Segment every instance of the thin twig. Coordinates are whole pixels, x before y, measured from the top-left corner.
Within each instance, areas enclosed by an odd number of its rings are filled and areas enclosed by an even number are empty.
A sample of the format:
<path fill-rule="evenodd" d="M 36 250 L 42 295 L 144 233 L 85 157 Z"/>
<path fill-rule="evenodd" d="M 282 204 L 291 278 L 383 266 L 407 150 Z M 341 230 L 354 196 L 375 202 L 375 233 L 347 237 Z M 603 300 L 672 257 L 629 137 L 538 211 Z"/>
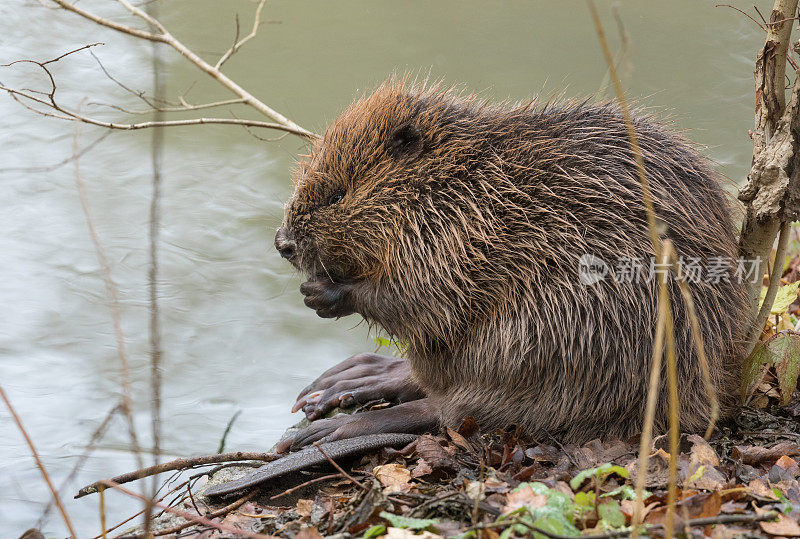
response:
<path fill-rule="evenodd" d="M 285 130 L 306 138 L 315 139 L 319 136 L 305 129 L 265 104 L 219 70 L 204 60 L 171 34 L 159 21 L 148 15 L 142 10 L 132 5 L 126 0 L 116 0 L 130 12 L 155 27 L 159 33 L 155 33 L 139 30 L 113 21 L 82 9 L 65 0 L 51 0 L 61 7 L 96 23 L 126 34 L 148 40 L 167 44 L 204 72 L 242 99 L 245 103 L 273 120 Z"/>
<path fill-rule="evenodd" d="M 207 518 L 212 519 L 225 515 L 235 510 L 254 497 L 255 497 L 259 490 L 255 489 L 231 503 L 215 511 L 211 512 L 206 515 Z M 176 533 L 196 523 L 190 521 L 170 527 L 161 529 L 154 533 L 155 536 L 162 536 Z"/>
<path fill-rule="evenodd" d="M 2 398 L 19 430 L 23 436 L 30 450 L 36 464 L 53 497 L 72 538 L 77 539 L 77 535 L 75 532 L 70 519 L 52 482 L 41 460 L 32 440 L 24 427 L 15 409 L 0 385 L 0 398 Z"/>
<path fill-rule="evenodd" d="M 632 523 L 634 530 L 633 536 L 635 539 L 638 526 L 642 523 L 644 507 L 644 491 L 649 463 L 650 450 L 652 439 L 655 411 L 658 394 L 665 333 L 665 320 L 666 314 L 663 308 L 659 309 L 651 361 L 646 406 L 643 429 L 641 434 L 637 470 L 635 483 L 636 501 Z"/>
<path fill-rule="evenodd" d="M 151 386 L 151 432 L 154 449 L 153 462 L 156 466 L 160 463 L 161 441 L 162 374 L 161 367 L 162 354 L 158 296 L 158 243 L 160 228 L 160 200 L 162 176 L 162 162 L 164 133 L 162 128 L 155 128 L 151 133 L 152 192 L 149 211 L 148 252 L 149 331 L 150 376 Z M 162 75 L 161 57 L 157 42 L 152 42 L 152 73 L 154 98 L 156 102 L 163 102 L 165 95 L 165 87 Z M 146 19 L 164 33 L 164 29 L 155 22 L 158 12 L 158 3 L 147 4 L 144 14 Z M 150 532 L 152 504 L 148 502 L 145 509 L 145 534 Z M 158 485 L 158 476 L 154 474 L 151 484 L 150 501 L 155 498 Z M 153 114 L 153 122 L 163 121 L 163 112 L 156 110 Z"/>
<path fill-rule="evenodd" d="M 665 329 L 666 343 L 665 352 L 667 371 L 667 375 L 669 422 L 669 441 L 670 451 L 666 521 L 665 531 L 667 539 L 673 538 L 673 533 L 678 473 L 677 465 L 679 452 L 680 427 L 679 416 L 679 404 L 676 351 L 671 300 L 667 283 L 669 276 L 665 271 L 662 277 L 659 292 L 659 305 L 665 312 Z M 662 252 L 663 256 L 661 260 L 662 267 L 666 267 L 673 253 L 672 241 L 665 238 Z"/>
<path fill-rule="evenodd" d="M 102 422 L 91 435 L 89 442 L 70 472 L 67 477 L 63 480 L 58 489 L 59 492 L 63 492 L 72 481 L 85 463 L 94 449 L 94 445 L 102 438 L 116 413 L 121 411 L 122 405 L 118 402 L 106 415 Z M 53 500 L 50 500 L 43 511 L 37 523 L 37 528 L 42 528 L 44 522 L 54 505 Z"/>
<path fill-rule="evenodd" d="M 251 33 L 240 40 L 238 40 L 238 32 L 239 28 L 237 16 L 236 23 L 237 31 L 233 46 L 220 58 L 214 67 L 216 69 L 220 69 L 222 65 L 248 41 L 256 36 L 260 23 L 261 12 L 265 4 L 266 0 L 260 0 L 259 4 L 256 9 L 253 26 Z"/>
<path fill-rule="evenodd" d="M 99 510 L 100 514 L 101 536 L 103 539 L 107 539 L 107 525 L 106 521 L 105 500 L 105 494 L 104 496 L 105 489 L 101 489 L 99 493 Z"/>
<path fill-rule="evenodd" d="M 118 297 L 118 289 L 111 275 L 111 270 L 100 239 L 94 224 L 86 190 L 80 171 L 80 160 L 76 157 L 74 161 L 74 178 L 77 191 L 97 260 L 100 267 L 109 301 L 112 319 L 112 324 L 116 342 L 121 371 L 121 409 L 126 419 L 129 435 L 137 464 L 139 468 L 143 466 L 141 450 L 135 428 L 132 412 L 132 399 L 130 366 L 121 321 L 121 310 Z M 77 124 L 75 132 L 75 136 L 73 140 L 73 155 L 79 155 L 79 144 L 80 124 Z"/>
<path fill-rule="evenodd" d="M 327 454 L 322 448 L 319 442 L 314 442 L 313 444 L 326 459 L 345 477 L 356 485 L 363 490 L 367 491 L 371 490 L 369 488 L 362 484 L 347 472 L 332 459 Z"/>
<path fill-rule="evenodd" d="M 647 218 L 648 231 L 655 260 L 663 263 L 664 259 L 661 239 L 658 231 L 653 200 L 644 164 L 643 157 L 622 85 L 616 69 L 600 18 L 593 0 L 586 0 L 609 71 L 628 136 L 635 162 Z M 667 514 L 666 534 L 668 539 L 673 535 L 673 519 L 675 500 L 675 486 L 677 475 L 678 442 L 679 430 L 677 378 L 675 355 L 675 346 L 672 308 L 667 283 L 668 275 L 665 271 L 661 276 L 659 284 L 659 309 L 663 311 L 668 373 L 669 407 L 669 429 L 671 450 Z M 647 473 L 645 468 L 641 473 Z M 671 243 L 667 247 L 671 250 Z"/>
<path fill-rule="evenodd" d="M 135 96 L 153 109 L 157 109 L 158 107 L 155 102 L 156 98 L 152 100 L 148 98 L 143 90 L 136 91 L 123 83 L 112 75 L 104 65 L 100 59 L 93 51 L 89 50 L 89 53 L 96 62 L 101 70 L 108 79 L 115 83 L 115 84 L 129 93 Z"/>
<path fill-rule="evenodd" d="M 216 124 L 223 125 L 237 125 L 249 127 L 272 129 L 286 132 L 291 134 L 302 135 L 302 133 L 277 123 L 254 120 L 248 120 L 233 118 L 209 118 L 205 117 L 180 120 L 168 120 L 157 122 L 152 121 L 135 123 L 123 123 L 106 121 L 83 115 L 59 105 L 55 106 L 50 102 L 23 91 L 8 87 L 0 84 L 0 90 L 5 91 L 24 107 L 42 116 L 72 121 L 77 121 L 109 129 L 129 131 L 160 127 L 167 127 Z M 61 114 L 44 111 L 31 106 L 18 99 L 23 98 L 49 107 Z"/>
<path fill-rule="evenodd" d="M 763 25 L 750 15 L 744 11 L 734 6 L 727 4 L 716 4 L 715 7 L 727 7 L 739 12 L 751 20 L 759 26 L 763 31 L 767 31 L 766 27 Z"/>
<path fill-rule="evenodd" d="M 784 260 L 788 242 L 791 224 L 785 221 L 781 227 L 772 271 L 770 274 L 770 279 L 768 288 L 760 309 L 748 335 L 748 350 L 744 357 L 749 357 L 758 342 L 758 338 L 761 334 L 774 302 L 780 283 L 780 279 L 784 266 Z"/>
<path fill-rule="evenodd" d="M 320 482 L 340 477 L 342 477 L 342 473 L 337 473 L 335 474 L 330 474 L 315 478 L 295 486 L 284 491 L 271 497 L 270 496 L 270 500 L 274 500 L 278 498 L 292 493 L 306 486 Z"/>
<path fill-rule="evenodd" d="M 194 523 L 214 528 L 221 531 L 234 533 L 240 536 L 256 539 L 271 539 L 271 536 L 249 532 L 237 527 L 221 523 L 215 522 L 205 517 L 176 509 L 152 500 L 148 501 L 146 497 L 142 496 L 111 481 L 105 481 L 104 483 L 107 487 L 112 488 L 132 497 L 140 500 L 146 503 L 151 503 L 155 506 L 175 515 L 191 521 Z"/>
<path fill-rule="evenodd" d="M 138 512 L 128 517 L 124 520 L 111 527 L 106 530 L 106 533 L 109 533 L 115 530 L 136 518 L 144 513 L 144 508 Z M 187 485 L 188 481 L 187 481 L 180 484 L 166 492 L 162 497 L 157 500 L 159 502 L 163 501 L 166 497 L 175 492 L 181 489 Z M 102 539 L 102 535 L 98 535 L 92 539 Z"/>
<path fill-rule="evenodd" d="M 233 425 L 236 420 L 241 414 L 241 410 L 237 410 L 228 422 L 221 438 L 218 448 L 217 453 L 223 453 L 226 445 L 227 438 L 231 430 Z"/>
<path fill-rule="evenodd" d="M 712 380 L 710 368 L 706 354 L 698 317 L 690 288 L 686 280 L 680 276 L 677 259 L 673 250 L 671 260 L 674 273 L 678 276 L 677 282 L 681 293 L 683 297 L 691 327 L 691 330 L 700 366 L 707 395 L 708 395 L 710 408 L 708 425 L 704 437 L 707 439 L 711 436 L 719 416 L 719 403 L 717 393 Z"/>
<path fill-rule="evenodd" d="M 77 154 L 73 152 L 70 156 L 58 162 L 51 165 L 47 165 L 30 167 L 14 167 L 0 168 L 0 173 L 7 172 L 19 172 L 34 173 L 49 172 L 57 169 L 83 156 L 91 150 L 106 138 L 114 132 L 112 131 L 106 131 L 99 137 L 79 151 Z"/>
<path fill-rule="evenodd" d="M 101 486 L 110 482 L 117 484 L 123 484 L 169 471 L 183 470 L 196 467 L 226 462 L 247 461 L 259 461 L 270 462 L 278 459 L 281 455 L 275 453 L 233 452 L 234 453 L 218 454 L 187 458 L 182 458 L 137 470 L 106 480 L 96 482 L 80 489 L 74 498 L 79 498 L 89 494 L 96 493 Z"/>
<path fill-rule="evenodd" d="M 95 102 L 89 102 L 88 105 L 107 107 L 127 114 L 138 115 L 150 114 L 156 111 L 168 113 L 177 112 L 187 112 L 237 104 L 244 104 L 243 100 L 239 98 L 193 105 L 189 103 L 181 96 L 179 98 L 182 104 L 181 106 L 165 107 L 156 106 L 146 109 L 136 110 L 128 109 L 124 107 L 112 104 Z"/>

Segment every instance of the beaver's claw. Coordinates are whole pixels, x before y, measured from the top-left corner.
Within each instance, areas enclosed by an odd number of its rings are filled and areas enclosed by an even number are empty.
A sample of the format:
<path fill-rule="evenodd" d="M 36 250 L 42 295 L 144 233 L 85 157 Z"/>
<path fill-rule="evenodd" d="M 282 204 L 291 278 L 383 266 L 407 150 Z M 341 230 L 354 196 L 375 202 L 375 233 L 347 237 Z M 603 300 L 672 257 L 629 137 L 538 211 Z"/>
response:
<path fill-rule="evenodd" d="M 326 278 L 310 280 L 301 285 L 300 290 L 305 297 L 304 301 L 305 305 L 315 310 L 320 317 L 327 318 L 337 318 L 347 316 L 355 312 L 352 298 L 353 284 L 336 283 Z"/>
<path fill-rule="evenodd" d="M 345 407 L 355 404 L 364 404 L 371 401 L 383 399 L 388 402 L 407 402 L 425 397 L 421 389 L 410 380 L 410 368 L 406 360 L 376 354 L 364 353 L 353 356 L 328 370 L 300 393 L 292 410 L 292 413 L 302 408 L 309 420 L 314 420 L 321 417 L 336 407 Z"/>

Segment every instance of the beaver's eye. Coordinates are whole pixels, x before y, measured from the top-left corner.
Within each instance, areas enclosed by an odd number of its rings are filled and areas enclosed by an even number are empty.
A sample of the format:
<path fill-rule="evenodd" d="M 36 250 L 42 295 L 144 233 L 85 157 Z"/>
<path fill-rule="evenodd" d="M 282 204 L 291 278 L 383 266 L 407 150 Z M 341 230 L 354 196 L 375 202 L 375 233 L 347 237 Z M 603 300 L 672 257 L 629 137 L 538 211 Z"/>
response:
<path fill-rule="evenodd" d="M 341 193 L 335 193 L 329 198 L 328 203 L 330 205 L 336 204 L 342 200 L 344 195 Z"/>

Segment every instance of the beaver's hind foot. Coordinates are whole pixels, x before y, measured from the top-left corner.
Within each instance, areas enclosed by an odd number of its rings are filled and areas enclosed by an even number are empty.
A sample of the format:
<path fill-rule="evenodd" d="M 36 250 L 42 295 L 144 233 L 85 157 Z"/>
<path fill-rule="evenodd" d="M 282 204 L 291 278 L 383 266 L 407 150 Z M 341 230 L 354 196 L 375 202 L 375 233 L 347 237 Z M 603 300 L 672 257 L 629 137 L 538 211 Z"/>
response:
<path fill-rule="evenodd" d="M 388 408 L 353 414 L 341 414 L 329 419 L 318 420 L 281 442 L 277 448 L 278 452 L 294 451 L 318 441 L 327 442 L 374 434 L 389 433 L 409 433 L 414 434 L 432 431 L 438 424 L 438 413 L 427 397 Z"/>

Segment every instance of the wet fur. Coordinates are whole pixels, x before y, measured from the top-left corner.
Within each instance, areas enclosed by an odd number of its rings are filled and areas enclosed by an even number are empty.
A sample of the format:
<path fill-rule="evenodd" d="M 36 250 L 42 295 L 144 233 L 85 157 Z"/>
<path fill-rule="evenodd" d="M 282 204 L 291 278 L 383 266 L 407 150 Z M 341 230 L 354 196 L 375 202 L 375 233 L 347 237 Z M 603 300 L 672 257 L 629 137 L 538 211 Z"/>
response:
<path fill-rule="evenodd" d="M 587 252 L 615 265 L 619 257 L 652 257 L 640 187 L 622 116 L 612 103 L 564 102 L 518 105 L 494 104 L 453 91 L 390 79 L 372 94 L 353 103 L 333 124 L 297 169 L 295 192 L 286 207 L 285 225 L 299 244 L 296 265 L 309 275 L 352 285 L 353 310 L 409 346 L 407 354 L 415 380 L 440 409 L 442 423 L 456 427 L 465 416 L 473 416 L 484 429 L 518 425 L 534 438 L 552 436 L 564 442 L 582 442 L 601 435 L 629 436 L 641 429 L 657 310 L 656 282 L 629 283 L 610 278 L 588 287 L 578 282 L 579 257 Z M 680 256 L 737 258 L 728 199 L 708 161 L 672 130 L 645 116 L 634 120 L 659 218 Z M 715 387 L 721 399 L 723 418 L 734 412 L 746 299 L 742 285 L 724 282 L 691 284 Z M 683 304 L 673 284 L 682 430 L 699 432 L 707 425 L 708 401 Z M 665 431 L 667 423 L 666 387 L 661 386 L 655 429 Z"/>

